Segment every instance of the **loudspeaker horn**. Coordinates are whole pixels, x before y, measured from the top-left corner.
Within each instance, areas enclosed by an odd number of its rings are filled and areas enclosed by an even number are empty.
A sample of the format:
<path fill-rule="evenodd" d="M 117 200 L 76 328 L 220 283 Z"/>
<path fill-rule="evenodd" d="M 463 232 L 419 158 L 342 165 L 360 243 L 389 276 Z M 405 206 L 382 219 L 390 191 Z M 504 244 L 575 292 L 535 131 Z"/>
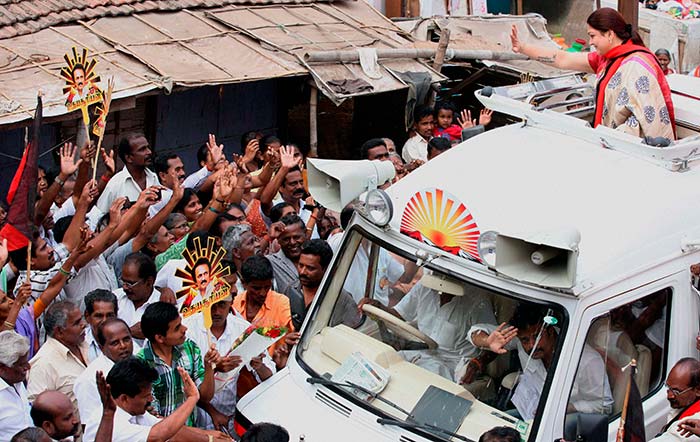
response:
<path fill-rule="evenodd" d="M 309 158 L 307 162 L 307 171 L 308 189 L 310 193 L 317 202 L 329 209 L 339 212 L 349 203 L 367 191 L 378 187 L 395 176 L 395 170 L 392 161 L 366 160 L 351 161 L 343 160 L 328 160 Z"/>

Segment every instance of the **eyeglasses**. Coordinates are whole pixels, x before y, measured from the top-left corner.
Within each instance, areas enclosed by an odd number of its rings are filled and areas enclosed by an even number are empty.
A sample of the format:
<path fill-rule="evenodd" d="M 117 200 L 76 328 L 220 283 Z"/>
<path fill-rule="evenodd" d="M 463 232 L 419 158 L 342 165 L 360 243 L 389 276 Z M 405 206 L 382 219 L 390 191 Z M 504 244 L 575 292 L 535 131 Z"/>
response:
<path fill-rule="evenodd" d="M 673 394 L 673 396 L 679 396 L 691 390 L 696 387 L 691 386 L 683 390 L 682 391 L 675 388 L 670 387 L 668 384 L 665 384 L 667 390 Z"/>
<path fill-rule="evenodd" d="M 123 288 L 128 289 L 132 289 L 145 281 L 142 279 L 135 282 L 131 282 L 125 281 L 122 279 L 119 280 Z"/>

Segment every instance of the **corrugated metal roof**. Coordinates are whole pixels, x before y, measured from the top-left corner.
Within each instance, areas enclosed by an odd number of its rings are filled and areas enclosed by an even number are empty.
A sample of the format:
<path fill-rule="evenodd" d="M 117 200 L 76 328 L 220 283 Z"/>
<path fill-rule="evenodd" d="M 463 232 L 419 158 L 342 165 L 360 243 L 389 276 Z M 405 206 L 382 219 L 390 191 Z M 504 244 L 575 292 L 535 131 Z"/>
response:
<path fill-rule="evenodd" d="M 528 14 L 523 16 L 507 15 L 494 15 L 478 16 L 418 18 L 409 20 L 403 19 L 394 22 L 401 28 L 419 40 L 428 41 L 430 31 L 434 29 L 450 29 L 449 49 L 479 49 L 495 51 L 511 51 L 510 35 L 512 26 L 518 27 L 519 35 L 524 41 L 541 45 L 549 45 L 553 48 L 558 47 L 550 38 L 546 28 L 546 19 L 537 14 Z M 533 60 L 522 61 L 518 60 L 505 62 L 486 62 L 494 65 L 498 65 L 520 73 L 529 73 L 539 77 L 550 78 L 571 73 Z"/>
<path fill-rule="evenodd" d="M 206 15 L 258 41 L 264 47 L 274 48 L 276 52 L 290 55 L 309 70 L 317 86 L 328 97 L 337 104 L 350 97 L 406 88 L 406 84 L 394 73 L 399 72 L 428 72 L 435 83 L 446 78 L 418 59 L 388 60 L 378 61 L 379 78 L 367 76 L 359 63 L 306 63 L 302 57 L 309 51 L 332 51 L 365 48 L 373 49 L 411 47 L 414 43 L 409 36 L 401 31 L 389 20 L 363 1 L 328 4 L 288 5 L 253 8 L 230 7 L 212 11 L 206 11 Z M 328 86 L 350 78 L 364 86 L 362 91 L 349 91 Z"/>
<path fill-rule="evenodd" d="M 0 40 L 0 126 L 32 118 L 38 88 L 44 91 L 44 114 L 48 117 L 67 114 L 59 71 L 64 64 L 63 55 L 73 47 L 85 47 L 98 61 L 96 72 L 101 76 L 103 89 L 109 77 L 115 77 L 114 100 L 139 95 L 154 89 L 170 91 L 175 87 L 195 87 L 283 77 L 311 75 L 321 91 L 336 103 L 353 96 L 383 92 L 407 87 L 395 72 L 428 72 L 434 81 L 445 78 L 420 61 L 412 59 L 380 61 L 381 78 L 369 78 L 357 64 L 326 63 L 309 65 L 303 59 L 303 54 L 311 50 L 400 47 L 412 45 L 412 39 L 364 1 L 330 4 L 255 6 L 231 6 L 217 10 L 183 10 L 175 12 L 150 12 L 113 17 L 105 17 L 73 25 L 47 28 L 35 33 Z M 354 80 L 364 86 L 361 90 L 328 87 L 330 81 Z"/>
<path fill-rule="evenodd" d="M 33 33 L 49 27 L 68 23 L 105 17 L 121 16 L 152 11 L 171 12 L 185 9 L 208 8 L 214 8 L 237 4 L 244 5 L 310 3 L 318 1 L 332 1 L 330 0 L 0 0 L 0 38 L 6 38 Z"/>

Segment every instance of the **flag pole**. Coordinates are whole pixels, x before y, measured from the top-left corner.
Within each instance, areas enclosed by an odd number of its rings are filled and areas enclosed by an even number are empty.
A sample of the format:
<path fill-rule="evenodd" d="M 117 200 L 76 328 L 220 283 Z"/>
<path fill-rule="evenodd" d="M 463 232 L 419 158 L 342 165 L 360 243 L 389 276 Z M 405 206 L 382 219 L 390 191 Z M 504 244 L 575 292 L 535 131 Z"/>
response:
<path fill-rule="evenodd" d="M 628 410 L 629 398 L 631 389 L 632 377 L 634 376 L 636 369 L 636 359 L 632 359 L 629 365 L 630 369 L 631 367 L 629 380 L 626 389 L 624 401 L 622 410 L 621 415 L 620 423 L 618 429 L 616 438 L 616 442 L 622 442 L 624 439 L 624 429 Z"/>
<path fill-rule="evenodd" d="M 97 147 L 93 164 L 93 171 L 92 180 L 96 179 L 97 166 L 105 130 L 106 132 L 106 123 L 109 110 L 111 102 L 111 98 L 114 87 L 114 79 L 113 77 L 108 80 L 108 88 L 106 94 L 103 99 L 103 113 L 104 117 L 103 122 L 104 126 L 101 130 L 98 138 Z"/>
<path fill-rule="evenodd" d="M 27 281 L 30 281 L 31 263 L 31 258 L 32 242 L 30 237 L 27 248 L 27 263 L 26 267 L 27 277 Z"/>

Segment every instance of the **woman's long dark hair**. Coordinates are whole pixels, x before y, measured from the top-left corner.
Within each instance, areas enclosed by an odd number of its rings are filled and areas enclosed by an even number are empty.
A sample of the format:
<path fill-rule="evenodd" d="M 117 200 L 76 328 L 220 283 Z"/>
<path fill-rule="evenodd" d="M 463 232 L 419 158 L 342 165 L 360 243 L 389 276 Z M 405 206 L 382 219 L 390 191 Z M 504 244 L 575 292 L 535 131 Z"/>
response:
<path fill-rule="evenodd" d="M 593 12 L 587 19 L 587 24 L 593 28 L 601 32 L 613 31 L 617 37 L 621 39 L 624 43 L 630 40 L 635 44 L 641 46 L 645 46 L 640 36 L 636 30 L 632 29 L 631 25 L 627 24 L 624 18 L 617 10 L 608 7 L 604 7 Z"/>

